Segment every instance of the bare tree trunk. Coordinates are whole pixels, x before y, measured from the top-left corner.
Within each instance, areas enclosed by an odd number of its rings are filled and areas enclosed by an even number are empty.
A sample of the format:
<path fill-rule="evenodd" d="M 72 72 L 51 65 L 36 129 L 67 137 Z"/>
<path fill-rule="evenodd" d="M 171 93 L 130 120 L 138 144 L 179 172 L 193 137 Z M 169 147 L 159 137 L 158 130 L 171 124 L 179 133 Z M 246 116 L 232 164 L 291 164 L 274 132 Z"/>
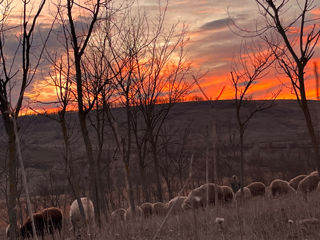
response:
<path fill-rule="evenodd" d="M 308 104 L 306 99 L 301 98 L 301 105 L 300 105 L 303 111 L 305 118 L 308 130 L 311 140 L 313 150 L 314 154 L 314 161 L 315 165 L 317 168 L 318 172 L 320 172 L 320 157 L 318 145 L 318 140 L 316 136 L 315 130 L 313 125 L 311 116 Z"/>
<path fill-rule="evenodd" d="M 240 178 L 241 192 L 243 195 L 244 179 L 244 151 L 243 147 L 244 148 L 243 140 L 244 132 L 241 126 L 240 128 Z"/>
<path fill-rule="evenodd" d="M 93 200 L 95 212 L 96 221 L 98 222 L 99 227 L 101 227 L 101 219 L 100 206 L 99 199 L 101 199 L 99 196 L 98 184 L 97 173 L 97 165 L 95 160 L 93 156 L 92 144 L 90 139 L 88 130 L 86 122 L 86 118 L 84 114 L 79 109 L 79 117 L 81 130 L 83 138 L 85 145 L 87 155 L 89 166 L 89 186 L 90 198 Z"/>
<path fill-rule="evenodd" d="M 129 200 L 129 204 L 133 212 L 135 212 L 134 194 L 133 187 L 130 177 L 130 171 L 128 166 L 126 165 L 125 164 L 125 169 L 126 175 L 125 173 L 126 179 L 125 178 L 126 182 L 126 186 L 128 194 Z"/>
<path fill-rule="evenodd" d="M 11 121 L 9 117 L 7 119 L 7 130 L 9 141 L 9 159 L 8 163 L 9 177 L 9 191 L 8 212 L 10 227 L 10 238 L 15 239 L 17 239 L 18 235 L 17 234 L 17 212 L 16 208 L 17 188 L 17 175 L 16 148 L 15 139 L 14 128 L 12 120 Z"/>
<path fill-rule="evenodd" d="M 158 148 L 156 148 L 153 143 L 153 153 L 154 167 L 154 171 L 156 179 L 157 195 L 157 199 L 159 202 L 163 202 L 163 199 L 162 190 L 160 177 L 159 170 L 158 158 L 156 150 Z"/>
<path fill-rule="evenodd" d="M 143 195 L 145 202 L 150 202 L 150 196 L 148 188 L 147 180 L 146 177 L 145 168 L 139 164 L 140 176 L 141 176 L 142 186 Z"/>
<path fill-rule="evenodd" d="M 129 200 L 129 204 L 133 211 L 135 210 L 134 197 L 132 186 L 130 179 L 130 175 L 128 159 L 130 156 L 128 155 L 127 157 L 126 151 L 125 140 L 121 138 L 120 132 L 119 131 L 118 126 L 116 122 L 111 115 L 111 114 L 112 113 L 108 112 L 110 124 L 116 141 L 119 149 L 120 149 L 121 158 L 124 165 L 125 173 L 125 179 L 126 187 L 128 194 Z"/>
<path fill-rule="evenodd" d="M 77 201 L 79 208 L 81 217 L 82 217 L 84 223 L 87 225 L 84 209 L 82 202 L 79 195 L 78 189 L 75 189 L 72 179 L 72 174 L 71 157 L 71 149 L 69 140 L 68 131 L 65 118 L 65 111 L 62 110 L 59 114 L 59 122 L 63 136 L 64 141 L 65 153 L 65 171 L 69 180 L 70 187 L 73 189 L 73 194 Z"/>
<path fill-rule="evenodd" d="M 169 199 L 172 199 L 173 197 L 173 195 L 171 183 L 169 179 L 169 177 L 166 177 L 164 178 L 167 186 L 169 197 Z"/>
<path fill-rule="evenodd" d="M 20 143 L 15 117 L 12 118 L 14 131 L 15 139 L 16 151 L 17 155 L 20 165 L 22 178 L 26 196 L 28 209 L 30 220 L 31 218 L 32 224 L 31 222 L 33 234 L 35 240 L 38 240 L 35 226 L 34 221 L 31 204 L 30 200 L 29 191 L 28 187 L 26 174 L 25 172 L 24 165 L 21 152 Z M 15 202 L 16 204 L 16 199 Z"/>

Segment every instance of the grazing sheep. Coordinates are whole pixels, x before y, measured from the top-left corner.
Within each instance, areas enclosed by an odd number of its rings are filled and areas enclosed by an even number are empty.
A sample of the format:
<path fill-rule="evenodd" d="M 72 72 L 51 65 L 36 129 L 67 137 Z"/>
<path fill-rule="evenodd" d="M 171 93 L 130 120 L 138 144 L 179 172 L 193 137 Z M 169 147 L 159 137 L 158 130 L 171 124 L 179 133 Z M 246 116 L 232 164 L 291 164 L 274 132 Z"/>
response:
<path fill-rule="evenodd" d="M 274 197 L 286 194 L 294 194 L 296 192 L 295 189 L 290 186 L 289 182 L 283 180 L 277 179 L 276 179 L 272 181 L 270 185 L 271 191 L 272 196 Z"/>
<path fill-rule="evenodd" d="M 34 213 L 33 216 L 36 233 L 36 235 L 41 236 L 42 239 L 44 239 L 45 228 L 45 224 L 43 216 L 41 213 Z M 33 238 L 32 223 L 32 221 L 30 217 L 27 217 L 20 229 L 20 234 L 22 238 L 22 239 L 31 238 L 29 237 Z"/>
<path fill-rule="evenodd" d="M 159 202 L 157 202 L 153 204 L 153 209 L 154 215 L 160 215 L 158 216 L 165 215 L 167 212 L 167 205 L 165 203 Z"/>
<path fill-rule="evenodd" d="M 289 185 L 296 190 L 297 190 L 299 184 L 301 180 L 305 178 L 307 175 L 299 175 L 293 178 L 289 181 Z"/>
<path fill-rule="evenodd" d="M 59 231 L 59 235 L 61 235 L 62 223 L 62 211 L 59 209 L 54 207 L 50 207 L 50 208 L 43 209 L 40 213 L 42 214 L 46 229 L 46 231 L 52 235 L 54 239 L 54 231 L 57 230 Z"/>
<path fill-rule="evenodd" d="M 235 195 L 235 199 L 238 201 L 239 200 L 246 200 L 252 198 L 252 195 L 250 189 L 246 187 L 243 187 L 243 194 L 242 196 L 241 189 L 238 190 Z"/>
<path fill-rule="evenodd" d="M 167 207 L 168 211 L 172 208 L 171 212 L 173 213 L 177 213 L 182 211 L 183 209 L 182 210 L 182 205 L 185 200 L 188 197 L 182 196 L 176 196 L 167 203 Z"/>
<path fill-rule="evenodd" d="M 144 217 L 147 218 L 152 216 L 153 212 L 153 204 L 148 202 L 141 204 L 140 207 L 142 209 Z"/>
<path fill-rule="evenodd" d="M 10 224 L 8 224 L 6 228 L 6 235 L 7 239 L 10 239 L 10 232 L 9 234 L 10 228 Z M 21 226 L 20 224 L 17 224 L 17 230 L 20 230 Z M 20 232 L 17 232 L 18 236 L 20 235 Z"/>
<path fill-rule="evenodd" d="M 208 191 L 208 204 L 216 204 L 215 193 L 217 190 L 218 198 L 219 199 L 223 198 L 222 197 L 221 187 L 213 183 L 208 183 L 210 184 L 205 184 L 191 191 L 188 196 L 185 200 L 182 205 L 182 209 L 186 210 L 189 209 L 193 208 L 195 209 L 201 207 L 205 207 L 207 204 L 207 189 Z"/>
<path fill-rule="evenodd" d="M 320 180 L 319 176 L 316 174 L 310 174 L 300 181 L 300 182 L 297 189 L 298 191 L 303 193 L 306 194 L 315 190 L 316 190 L 317 187 Z"/>
<path fill-rule="evenodd" d="M 265 194 L 265 189 L 266 187 L 264 183 L 260 182 L 254 182 L 250 184 L 246 187 L 249 188 L 251 193 L 252 197 L 260 196 L 264 196 Z"/>
<path fill-rule="evenodd" d="M 220 186 L 222 197 L 222 199 L 220 199 L 222 203 L 228 203 L 232 202 L 234 198 L 234 194 L 232 188 L 231 188 L 227 186 Z"/>
<path fill-rule="evenodd" d="M 111 218 L 112 222 L 123 221 L 125 220 L 124 216 L 126 212 L 127 211 L 123 208 L 121 208 L 114 210 L 111 214 Z"/>
<path fill-rule="evenodd" d="M 129 207 L 126 211 L 124 215 L 124 219 L 127 221 L 134 218 L 139 218 L 143 216 L 143 210 L 138 206 L 135 207 L 135 212 L 133 212 L 131 207 Z"/>
<path fill-rule="evenodd" d="M 73 227 L 74 235 L 76 235 L 77 231 L 79 236 L 80 232 L 86 224 L 88 228 L 87 231 L 90 235 L 93 226 L 94 224 L 94 207 L 92 201 L 85 197 L 84 197 L 80 199 L 82 203 L 84 209 L 85 217 L 85 221 L 87 222 L 82 221 L 84 220 L 81 215 L 77 200 L 74 200 L 71 205 L 69 214 L 71 222 Z"/>

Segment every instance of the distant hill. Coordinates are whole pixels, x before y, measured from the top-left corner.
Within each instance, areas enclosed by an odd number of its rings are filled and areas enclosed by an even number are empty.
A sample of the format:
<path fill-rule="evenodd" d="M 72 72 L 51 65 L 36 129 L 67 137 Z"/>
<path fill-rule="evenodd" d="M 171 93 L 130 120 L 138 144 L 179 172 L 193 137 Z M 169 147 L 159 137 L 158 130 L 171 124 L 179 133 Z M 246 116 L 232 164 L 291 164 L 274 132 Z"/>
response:
<path fill-rule="evenodd" d="M 301 148 L 305 151 L 311 152 L 309 143 L 309 139 L 303 114 L 296 101 L 292 100 L 277 100 L 273 107 L 263 112 L 257 113 L 249 124 L 248 128 L 245 135 L 245 141 L 248 149 L 258 146 L 258 151 L 264 152 L 265 155 L 272 154 L 278 149 L 280 149 L 279 154 L 287 154 L 288 150 L 292 151 Z M 188 127 L 190 131 L 190 145 L 200 148 L 204 146 L 204 137 L 208 128 L 210 137 L 211 135 L 212 124 L 216 122 L 218 138 L 222 141 L 227 141 L 231 134 L 237 134 L 237 129 L 234 104 L 235 103 L 231 100 L 213 102 L 184 102 L 176 104 L 169 115 L 167 123 L 170 128 L 176 128 L 180 131 Z M 62 148 L 62 138 L 58 123 L 46 117 L 38 115 L 22 116 L 20 121 L 24 159 L 26 168 L 31 171 L 36 175 L 45 173 L 50 170 L 55 169 L 58 171 L 63 171 Z M 68 114 L 68 118 L 75 128 L 73 138 L 76 145 L 76 151 L 75 156 L 79 159 L 85 159 L 84 149 L 78 125 L 77 114 L 73 112 Z M 113 110 L 118 119 L 125 119 L 124 111 L 119 108 Z M 5 143 L 5 132 L 2 121 L 0 123 L 0 131 L 1 141 Z M 115 145 L 111 132 L 105 139 L 109 146 Z M 315 118 L 317 110 L 315 100 L 309 103 Z M 255 103 L 267 103 L 267 101 L 258 101 Z M 301 153 L 302 158 L 307 156 L 303 153 Z M 268 165 L 261 160 L 263 166 Z M 318 111 L 320 117 L 320 105 Z M 253 103 L 249 102 L 250 107 Z M 272 166 L 272 162 L 268 162 Z"/>

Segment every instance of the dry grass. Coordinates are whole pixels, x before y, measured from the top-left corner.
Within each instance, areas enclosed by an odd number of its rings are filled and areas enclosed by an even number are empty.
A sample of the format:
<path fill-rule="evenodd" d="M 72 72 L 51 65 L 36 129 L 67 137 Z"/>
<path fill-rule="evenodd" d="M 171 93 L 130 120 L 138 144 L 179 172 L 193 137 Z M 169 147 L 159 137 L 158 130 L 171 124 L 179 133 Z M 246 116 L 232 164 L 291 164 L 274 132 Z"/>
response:
<path fill-rule="evenodd" d="M 315 240 L 320 239 L 320 223 L 306 225 L 302 225 L 297 222 L 300 220 L 314 217 L 320 219 L 320 197 L 319 193 L 312 193 L 308 198 L 307 202 L 300 196 L 283 197 L 276 199 L 270 199 L 258 198 L 245 202 L 240 205 L 233 204 L 228 206 L 220 206 L 216 208 L 201 209 L 193 211 L 192 210 L 178 214 L 170 216 L 159 235 L 158 239 L 174 240 L 178 239 L 203 240 L 209 239 L 234 240 L 240 239 L 249 240 L 265 239 L 276 240 L 282 240 L 286 239 L 295 240 L 302 239 Z M 101 231 L 97 231 L 95 239 L 100 240 L 130 240 L 147 240 L 152 239 L 163 220 L 163 217 L 152 217 L 147 219 L 138 219 L 125 222 L 105 223 Z M 66 218 L 64 226 L 63 235 L 62 239 L 74 239 L 70 230 L 70 224 Z M 223 223 L 216 223 L 216 217 L 224 218 Z M 3 228 L 0 238 L 5 240 Z M 81 239 L 90 239 L 87 235 Z M 50 235 L 45 239 L 52 239 Z M 289 218 L 293 223 L 288 222 Z"/>
<path fill-rule="evenodd" d="M 301 239 L 316 240 L 320 239 L 320 223 L 306 225 L 298 224 L 299 220 L 310 218 L 316 218 L 320 219 L 320 202 L 319 193 L 313 193 L 308 198 L 307 202 L 300 196 L 283 197 L 276 199 L 271 199 L 257 198 L 243 203 L 237 206 L 235 203 L 229 206 L 220 206 L 216 208 L 201 209 L 193 211 L 192 210 L 175 215 L 170 216 L 157 239 L 175 240 L 180 239 L 204 240 L 208 239 L 235 240 L 239 239 L 250 240 L 270 239 L 271 240 L 297 240 Z M 108 223 L 104 224 L 101 232 L 97 231 L 95 239 L 100 240 L 147 240 L 152 239 L 163 220 L 163 217 L 152 217 L 147 219 L 137 219 L 126 222 Z M 74 239 L 70 230 L 70 226 L 67 222 L 64 226 L 64 237 L 61 239 Z M 216 217 L 224 218 L 223 223 L 216 223 Z M 87 235 L 81 239 L 90 239 Z M 45 239 L 52 239 L 48 235 Z M 293 222 L 287 220 L 292 220 Z"/>

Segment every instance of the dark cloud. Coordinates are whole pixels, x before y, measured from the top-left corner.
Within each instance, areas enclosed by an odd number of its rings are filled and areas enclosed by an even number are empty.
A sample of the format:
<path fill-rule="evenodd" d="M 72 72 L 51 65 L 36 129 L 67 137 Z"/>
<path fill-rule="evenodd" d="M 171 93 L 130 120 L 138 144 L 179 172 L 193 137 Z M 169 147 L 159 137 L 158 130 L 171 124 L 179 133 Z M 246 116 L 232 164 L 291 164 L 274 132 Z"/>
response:
<path fill-rule="evenodd" d="M 212 21 L 206 23 L 199 28 L 202 30 L 214 30 L 226 28 L 228 25 L 228 24 L 232 23 L 233 20 L 230 18 L 223 18 L 225 19 L 221 19 Z"/>

